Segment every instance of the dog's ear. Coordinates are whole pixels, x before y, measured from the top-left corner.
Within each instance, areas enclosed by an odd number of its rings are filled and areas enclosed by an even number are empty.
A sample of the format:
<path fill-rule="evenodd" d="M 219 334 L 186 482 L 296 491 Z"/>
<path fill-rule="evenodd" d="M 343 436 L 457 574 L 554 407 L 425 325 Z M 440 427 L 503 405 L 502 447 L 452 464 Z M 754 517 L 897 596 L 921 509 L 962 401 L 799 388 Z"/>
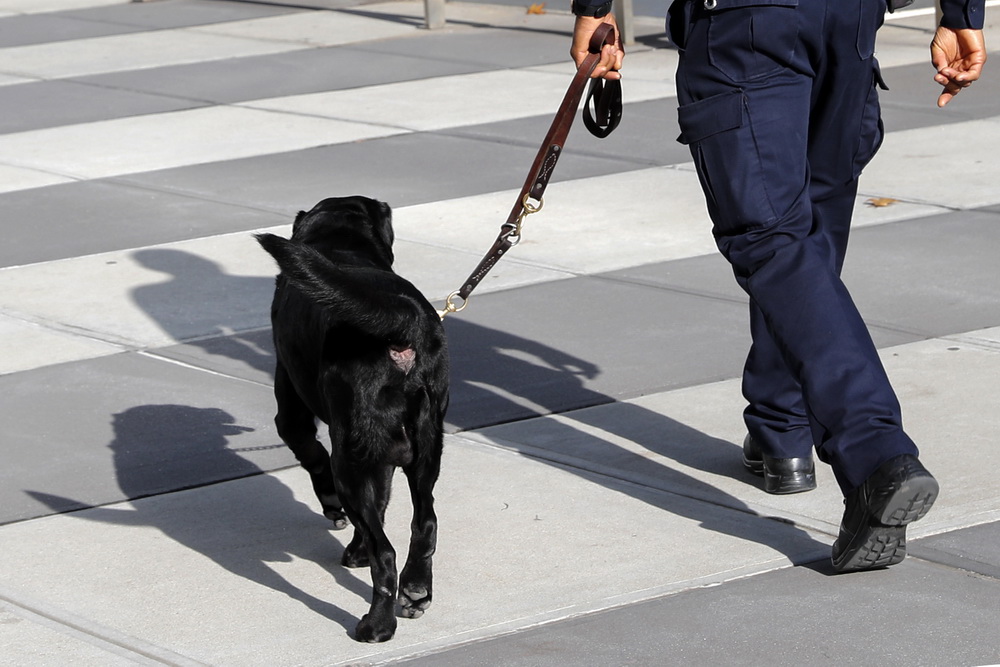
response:
<path fill-rule="evenodd" d="M 386 253 L 389 264 L 392 265 L 394 261 L 394 254 L 393 250 L 394 238 L 394 232 L 392 224 L 392 214 L 391 209 L 388 204 L 380 201 L 372 200 L 375 205 L 369 208 L 369 218 L 377 238 Z"/>
<path fill-rule="evenodd" d="M 300 210 L 295 217 L 292 232 L 293 236 L 298 232 L 301 225 L 301 222 L 307 214 L 307 212 Z"/>

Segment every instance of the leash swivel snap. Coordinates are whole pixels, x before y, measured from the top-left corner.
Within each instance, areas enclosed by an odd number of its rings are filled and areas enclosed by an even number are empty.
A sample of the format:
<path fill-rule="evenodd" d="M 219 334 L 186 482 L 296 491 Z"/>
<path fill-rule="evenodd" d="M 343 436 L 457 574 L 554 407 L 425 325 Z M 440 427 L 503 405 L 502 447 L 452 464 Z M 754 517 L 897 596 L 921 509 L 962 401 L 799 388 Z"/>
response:
<path fill-rule="evenodd" d="M 444 308 L 437 311 L 439 318 L 443 321 L 448 314 L 460 312 L 468 305 L 469 298 L 464 298 L 459 306 L 454 303 L 454 299 L 459 296 L 459 290 L 456 290 L 447 297 Z"/>

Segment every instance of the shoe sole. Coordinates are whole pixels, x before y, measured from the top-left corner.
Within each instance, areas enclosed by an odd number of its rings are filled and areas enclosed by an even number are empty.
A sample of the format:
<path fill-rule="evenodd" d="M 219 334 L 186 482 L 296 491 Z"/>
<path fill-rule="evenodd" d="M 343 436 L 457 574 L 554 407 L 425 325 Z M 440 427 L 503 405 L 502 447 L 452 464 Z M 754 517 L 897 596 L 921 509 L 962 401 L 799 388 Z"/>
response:
<path fill-rule="evenodd" d="M 924 517 L 931 508 L 937 497 L 939 489 L 937 481 L 932 476 L 922 476 L 906 480 L 897 488 L 889 489 L 883 498 L 875 498 L 867 529 L 859 531 L 848 546 L 833 561 L 834 568 L 839 572 L 856 571 L 888 567 L 903 561 L 906 555 L 906 526 Z"/>

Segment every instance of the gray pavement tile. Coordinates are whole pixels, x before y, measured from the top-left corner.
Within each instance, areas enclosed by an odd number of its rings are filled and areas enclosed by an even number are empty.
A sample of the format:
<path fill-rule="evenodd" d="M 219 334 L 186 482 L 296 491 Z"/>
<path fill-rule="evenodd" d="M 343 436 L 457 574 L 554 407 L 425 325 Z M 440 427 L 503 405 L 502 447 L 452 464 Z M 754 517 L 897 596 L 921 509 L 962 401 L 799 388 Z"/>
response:
<path fill-rule="evenodd" d="M 451 346 L 453 397 L 447 421 L 455 427 L 467 429 L 587 406 L 730 377 L 742 365 L 748 346 L 745 306 L 587 276 L 475 297 L 476 306 L 445 322 Z"/>
<path fill-rule="evenodd" d="M 80 77 L 76 81 L 103 88 L 121 89 L 223 104 L 266 98 L 352 88 L 363 85 L 375 85 L 422 78 L 482 71 L 483 67 L 464 63 L 457 59 L 447 61 L 423 59 L 418 57 L 365 51 L 354 47 L 329 47 L 172 66 Z"/>
<path fill-rule="evenodd" d="M 935 337 L 997 326 L 1000 322 L 1000 279 L 993 250 L 1000 242 L 1000 217 L 995 212 L 964 211 L 861 229 L 854 235 L 844 268 L 845 281 L 869 324 L 923 337 Z"/>
<path fill-rule="evenodd" d="M 600 139 L 590 134 L 578 117 L 574 124 L 555 172 L 558 179 L 566 165 L 579 156 L 599 157 L 640 166 L 654 166 L 685 163 L 691 160 L 689 149 L 675 141 L 679 133 L 676 118 L 676 104 L 673 98 L 624 104 L 622 125 L 608 137 Z M 553 120 L 553 116 L 536 116 L 528 118 L 454 129 L 451 134 L 532 147 L 537 151 Z M 614 192 L 610 192 L 609 209 L 613 209 Z"/>
<path fill-rule="evenodd" d="M 272 226 L 287 222 L 294 211 L 281 215 L 244 206 L 218 203 L 211 196 L 193 197 L 165 192 L 112 180 L 96 180 L 0 194 L 0 207 L 5 213 L 7 241 L 0 249 L 0 266 L 13 266 L 231 232 Z"/>
<path fill-rule="evenodd" d="M 990 577 L 1000 580 L 1000 522 L 993 522 L 928 537 L 915 542 L 909 548 L 909 553 L 916 557 Z"/>
<path fill-rule="evenodd" d="M 970 666 L 997 663 L 1000 649 L 994 638 L 1000 581 L 913 560 L 887 570 L 835 576 L 827 563 L 779 570 L 709 588 L 696 589 L 634 605 L 535 628 L 507 636 L 400 662 L 409 665 L 501 665 L 506 666 L 603 665 L 834 665 L 879 663 Z"/>
<path fill-rule="evenodd" d="M 494 28 L 484 25 L 476 25 L 473 30 L 432 31 L 417 40 L 391 40 L 357 45 L 359 50 L 371 53 L 396 55 L 410 58 L 417 62 L 425 59 L 446 62 L 462 61 L 482 69 L 494 69 L 514 67 L 527 67 L 566 62 L 568 58 L 567 41 L 571 24 L 567 21 L 565 33 L 552 33 L 539 30 Z"/>
<path fill-rule="evenodd" d="M 883 76 L 890 90 L 878 92 L 885 126 L 888 131 L 897 131 L 993 117 L 996 113 L 996 101 L 1000 95 L 1000 81 L 995 77 L 983 76 L 967 94 L 958 96 L 943 109 L 936 106 L 936 99 L 941 89 L 933 80 L 934 71 L 928 59 L 927 63 L 887 68 L 883 69 Z"/>
<path fill-rule="evenodd" d="M 538 149 L 455 136 L 450 132 L 421 132 L 258 157 L 127 176 L 119 180 L 158 190 L 168 190 L 214 201 L 274 211 L 296 211 L 329 196 L 361 194 L 381 199 L 395 208 L 415 204 L 521 187 Z M 637 166 L 624 161 L 581 155 L 560 161 L 553 182 L 610 173 Z"/>
<path fill-rule="evenodd" d="M 193 108 L 207 105 L 188 97 L 173 97 L 121 89 L 111 86 L 93 85 L 70 80 L 55 80 L 6 86 L 0 101 L 0 134 L 27 131 L 72 124 L 82 123 Z"/>
<path fill-rule="evenodd" d="M 280 15 L 304 10 L 290 7 L 281 8 L 262 3 L 224 2 L 209 0 L 173 0 L 169 2 L 125 2 L 115 5 L 57 12 L 50 12 L 0 19 L 0 48 L 106 36 L 158 29 L 176 28 Z"/>
<path fill-rule="evenodd" d="M 128 3 L 78 10 L 67 14 L 84 16 L 89 20 L 97 20 L 131 25 L 149 30 L 177 28 L 282 15 L 303 12 L 303 7 L 279 7 L 267 2 L 244 2 L 240 0 L 172 0 L 168 2 L 152 2 Z"/>
<path fill-rule="evenodd" d="M 0 406 L 0 419 L 4 424 L 4 461 L 0 490 L 0 524 L 251 475 L 295 464 L 273 430 L 273 396 L 267 387 L 215 375 L 133 353 L 128 353 L 1 376 L 0 391 L 6 398 Z"/>
<path fill-rule="evenodd" d="M 70 13 L 46 13 L 0 18 L 0 48 L 6 48 L 68 40 L 81 39 L 134 32 L 138 29 L 131 26 L 93 21 L 71 16 Z"/>
<path fill-rule="evenodd" d="M 995 269 L 994 248 L 1000 241 L 1000 219 L 994 210 L 956 212 L 854 229 L 844 269 L 844 280 L 880 347 L 985 328 L 1000 325 L 1000 276 Z M 604 275 L 609 278 L 636 282 L 722 300 L 747 302 L 722 256 L 707 256 L 630 268 Z"/>

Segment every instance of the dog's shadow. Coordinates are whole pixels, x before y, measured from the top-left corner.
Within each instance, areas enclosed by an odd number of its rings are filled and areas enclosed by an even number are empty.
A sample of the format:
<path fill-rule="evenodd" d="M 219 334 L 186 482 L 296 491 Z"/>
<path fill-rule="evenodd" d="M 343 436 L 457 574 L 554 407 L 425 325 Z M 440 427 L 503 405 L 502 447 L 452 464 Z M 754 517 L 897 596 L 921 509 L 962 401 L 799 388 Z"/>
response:
<path fill-rule="evenodd" d="M 207 557 L 229 572 L 288 596 L 351 632 L 359 619 L 343 609 L 296 587 L 268 564 L 297 559 L 314 562 L 342 587 L 366 601 L 371 586 L 338 564 L 344 546 L 329 532 L 330 522 L 313 508 L 296 499 L 289 488 L 240 456 L 229 440 L 251 429 L 238 425 L 230 414 L 220 409 L 173 405 L 141 405 L 126 410 L 113 416 L 114 439 L 110 445 L 120 490 L 130 499 L 139 499 L 131 509 L 104 507 L 90 508 L 76 515 L 84 520 L 130 527 L 151 527 L 180 544 Z M 143 502 L 140 498 L 175 489 L 156 489 L 155 478 L 177 479 L 177 474 L 198 464 L 163 448 L 163 444 L 183 440 L 190 449 L 223 464 L 231 478 L 241 477 L 246 488 L 207 486 L 198 492 L 156 502 Z M 29 495 L 57 512 L 83 503 L 51 494 L 29 491 Z M 176 469 L 172 474 L 160 475 L 165 467 Z"/>

